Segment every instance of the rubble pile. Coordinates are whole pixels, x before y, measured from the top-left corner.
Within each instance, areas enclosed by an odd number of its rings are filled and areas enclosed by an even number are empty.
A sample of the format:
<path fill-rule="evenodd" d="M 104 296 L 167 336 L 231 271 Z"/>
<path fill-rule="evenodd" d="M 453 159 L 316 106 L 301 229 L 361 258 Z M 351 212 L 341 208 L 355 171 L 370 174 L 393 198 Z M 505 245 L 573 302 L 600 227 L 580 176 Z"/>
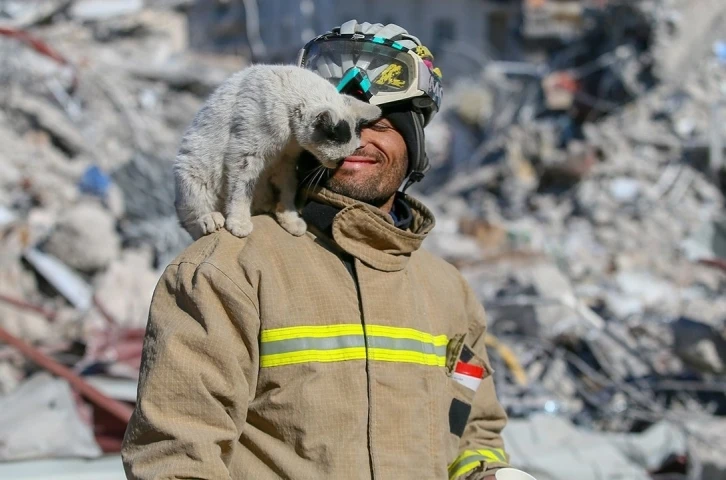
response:
<path fill-rule="evenodd" d="M 726 96 L 726 6 L 721 1 L 613 2 L 590 13 L 595 18 L 623 20 L 596 24 L 607 40 L 587 34 L 548 54 L 549 63 L 492 62 L 478 78 L 462 80 L 448 96 L 448 107 L 428 132 L 434 169 L 419 191 L 441 220 L 425 245 L 457 264 L 477 291 L 488 310 L 492 345 L 508 345 L 509 352 L 491 348 L 498 391 L 514 422 L 535 437 L 539 427 L 550 448 L 586 443 L 592 431 L 631 434 L 651 428 L 676 428 L 683 437 L 669 444 L 659 464 L 634 462 L 628 448 L 620 449 L 624 467 L 615 467 L 612 443 L 601 436 L 596 451 L 607 458 L 597 476 L 592 469 L 574 476 L 570 460 L 558 454 L 541 464 L 536 458 L 524 463 L 537 478 L 659 478 L 659 471 L 666 478 L 726 478 L 725 445 L 701 427 L 710 422 L 723 428 L 726 411 L 726 223 L 724 212 L 726 165 L 723 160 L 726 123 L 722 119 Z M 540 425 L 540 414 L 556 416 L 571 423 Z M 519 451 L 523 456 L 543 454 L 532 445 Z M 544 434 L 562 430 L 561 445 Z M 575 438 L 572 423 L 585 429 Z M 640 477 L 631 472 L 633 463 L 639 464 Z M 589 459 L 584 447 L 574 455 Z M 578 58 L 582 51 L 596 52 L 587 58 Z"/>
<path fill-rule="evenodd" d="M 91 457 L 118 450 L 135 392 L 143 334 L 152 293 L 163 267 L 192 240 L 178 225 L 173 205 L 174 194 L 171 167 L 181 135 L 209 92 L 245 63 L 239 58 L 195 54 L 187 49 L 185 2 L 66 0 L 32 1 L 0 1 L 0 243 L 0 393 L 4 393 L 0 460 L 61 456 Z M 43 434 L 64 431 L 59 444 L 18 423 L 18 413 L 32 411 L 44 415 Z M 79 404 L 68 383 L 88 402 Z M 63 380 L 35 372 L 48 369 Z M 38 392 L 36 403 L 27 404 L 31 392 Z M 81 405 L 79 413 L 66 411 L 69 405 Z M 37 422 L 37 417 L 27 417 L 26 422 Z"/>
<path fill-rule="evenodd" d="M 721 0 L 524 1 L 522 25 L 517 34 L 524 55 L 515 61 L 489 60 L 478 77 L 457 79 L 447 86 L 445 108 L 427 129 L 427 149 L 434 168 L 415 192 L 435 213 L 438 224 L 424 245 L 459 267 L 487 307 L 489 318 L 488 344 L 500 399 L 512 418 L 505 437 L 516 463 L 539 479 L 598 478 L 726 479 L 724 428 L 726 424 L 726 160 L 726 7 Z M 0 415 L 0 461 L 63 455 L 85 457 L 118 451 L 135 393 L 144 327 L 152 292 L 161 270 L 190 240 L 175 218 L 171 166 L 182 132 L 212 89 L 244 64 L 244 58 L 192 53 L 186 45 L 186 18 L 191 1 L 0 0 L 0 402 L 6 415 Z M 43 415 L 50 430 L 73 433 L 73 442 L 31 441 L 17 432 L 33 429 L 16 418 L 30 409 Z"/>

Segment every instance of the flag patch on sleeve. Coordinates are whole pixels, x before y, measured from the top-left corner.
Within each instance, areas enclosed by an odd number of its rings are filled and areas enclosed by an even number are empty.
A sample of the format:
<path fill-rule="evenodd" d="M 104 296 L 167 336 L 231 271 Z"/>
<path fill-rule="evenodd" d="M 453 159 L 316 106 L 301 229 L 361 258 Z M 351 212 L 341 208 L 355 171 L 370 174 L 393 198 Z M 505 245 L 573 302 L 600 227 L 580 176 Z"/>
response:
<path fill-rule="evenodd" d="M 458 361 L 454 370 L 452 373 L 452 379 L 467 388 L 475 392 L 478 388 L 482 380 L 487 373 L 484 367 L 471 364 L 460 361 Z"/>

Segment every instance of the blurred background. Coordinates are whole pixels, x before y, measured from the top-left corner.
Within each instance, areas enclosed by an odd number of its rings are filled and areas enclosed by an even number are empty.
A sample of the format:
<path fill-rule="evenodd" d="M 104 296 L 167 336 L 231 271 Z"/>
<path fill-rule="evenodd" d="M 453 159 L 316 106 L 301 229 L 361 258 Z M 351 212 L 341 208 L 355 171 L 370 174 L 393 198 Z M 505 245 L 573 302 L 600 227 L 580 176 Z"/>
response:
<path fill-rule="evenodd" d="M 230 74 L 253 62 L 293 63 L 299 48 L 312 37 L 348 20 L 400 24 L 430 47 L 445 75 L 444 107 L 427 130 L 427 149 L 434 168 L 412 192 L 437 214 L 437 226 L 424 245 L 460 268 L 489 310 L 490 349 L 499 397 L 512 418 L 504 436 L 514 464 L 540 479 L 726 479 L 726 217 L 724 213 L 726 118 L 726 3 L 722 0 L 357 0 L 0 0 L 0 479 L 122 479 L 118 450 L 135 397 L 142 339 L 152 291 L 165 265 L 191 241 L 174 216 L 171 167 L 182 133 L 208 94 Z"/>

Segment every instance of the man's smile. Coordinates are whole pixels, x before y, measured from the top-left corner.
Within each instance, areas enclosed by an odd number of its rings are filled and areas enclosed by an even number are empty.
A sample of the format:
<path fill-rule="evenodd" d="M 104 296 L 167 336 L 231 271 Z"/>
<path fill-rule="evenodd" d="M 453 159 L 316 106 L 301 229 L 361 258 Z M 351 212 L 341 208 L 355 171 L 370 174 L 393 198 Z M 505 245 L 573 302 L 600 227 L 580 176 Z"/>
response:
<path fill-rule="evenodd" d="M 377 159 L 367 156 L 354 155 L 346 158 L 341 163 L 338 168 L 338 170 L 345 171 L 358 171 L 364 169 L 370 168 L 374 166 L 379 163 Z"/>

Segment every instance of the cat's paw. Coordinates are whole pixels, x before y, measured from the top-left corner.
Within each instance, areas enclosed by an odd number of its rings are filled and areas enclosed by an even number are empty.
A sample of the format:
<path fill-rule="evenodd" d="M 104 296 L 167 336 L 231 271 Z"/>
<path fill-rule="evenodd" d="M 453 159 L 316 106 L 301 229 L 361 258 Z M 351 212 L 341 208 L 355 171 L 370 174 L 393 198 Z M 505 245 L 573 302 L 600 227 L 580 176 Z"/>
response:
<path fill-rule="evenodd" d="M 238 237 L 242 238 L 246 237 L 250 235 L 253 229 L 253 225 L 252 221 L 248 219 L 242 220 L 231 218 L 227 218 L 224 226 L 230 233 Z"/>
<path fill-rule="evenodd" d="M 307 225 L 305 221 L 296 214 L 278 214 L 277 217 L 279 223 L 286 231 L 295 236 L 300 236 L 304 235 L 307 230 Z"/>
<path fill-rule="evenodd" d="M 206 235 L 215 232 L 221 228 L 225 225 L 225 217 L 219 212 L 212 212 L 202 216 L 198 220 L 198 226 L 200 231 L 202 235 Z"/>

